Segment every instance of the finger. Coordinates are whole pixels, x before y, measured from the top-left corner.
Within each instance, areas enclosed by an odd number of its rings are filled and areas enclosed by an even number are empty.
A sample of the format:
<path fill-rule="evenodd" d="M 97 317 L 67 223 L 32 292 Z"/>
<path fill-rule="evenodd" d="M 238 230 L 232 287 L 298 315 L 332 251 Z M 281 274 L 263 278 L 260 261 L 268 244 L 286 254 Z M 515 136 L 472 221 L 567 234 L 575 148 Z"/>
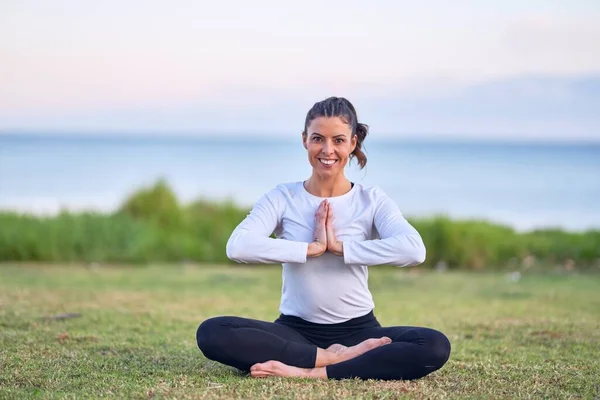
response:
<path fill-rule="evenodd" d="M 316 219 L 318 224 L 321 225 L 325 221 L 326 217 L 323 211 L 319 211 L 319 212 Z"/>

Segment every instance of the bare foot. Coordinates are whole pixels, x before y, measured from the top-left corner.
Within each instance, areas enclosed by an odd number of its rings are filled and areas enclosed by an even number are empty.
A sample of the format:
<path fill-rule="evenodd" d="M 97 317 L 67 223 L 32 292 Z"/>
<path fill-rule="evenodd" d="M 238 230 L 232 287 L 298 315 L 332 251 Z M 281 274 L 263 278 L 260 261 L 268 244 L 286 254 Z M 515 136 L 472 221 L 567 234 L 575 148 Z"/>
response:
<path fill-rule="evenodd" d="M 340 354 L 347 350 L 349 348 L 346 346 L 344 346 L 340 344 L 333 344 L 326 349 L 327 351 L 332 352 L 336 354 Z"/>
<path fill-rule="evenodd" d="M 254 364 L 250 370 L 250 376 L 257 378 L 261 378 L 269 376 L 292 377 L 319 378 L 327 378 L 325 368 L 301 368 L 290 366 L 278 361 L 266 361 L 268 362 Z"/>
<path fill-rule="evenodd" d="M 383 337 L 378 339 L 368 339 L 354 346 L 348 347 L 344 346 L 340 344 L 333 344 L 325 350 L 335 353 L 339 357 L 337 362 L 342 362 L 354 358 L 371 350 L 378 347 L 391 343 L 393 341 L 387 337 Z"/>

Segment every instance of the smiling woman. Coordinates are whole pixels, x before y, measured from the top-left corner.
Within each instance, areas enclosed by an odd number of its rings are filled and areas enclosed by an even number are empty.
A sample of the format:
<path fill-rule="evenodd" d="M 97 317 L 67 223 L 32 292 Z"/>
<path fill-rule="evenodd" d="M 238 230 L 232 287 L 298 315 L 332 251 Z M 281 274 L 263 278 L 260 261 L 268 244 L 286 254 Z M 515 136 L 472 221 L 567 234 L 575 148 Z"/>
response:
<path fill-rule="evenodd" d="M 362 150 L 362 144 L 368 133 L 368 126 L 358 122 L 356 112 L 352 104 L 345 99 L 340 99 L 339 110 L 336 110 L 333 102 L 319 102 L 308 112 L 305 123 L 305 128 L 302 133 L 304 146 L 308 151 L 312 167 L 316 167 L 315 158 L 327 165 L 338 164 L 338 168 L 344 168 L 349 158 L 356 157 L 361 168 L 365 167 L 367 160 Z"/>
<path fill-rule="evenodd" d="M 368 288 L 368 269 L 370 265 L 394 265 L 402 267 L 422 264 L 426 251 L 421 235 L 405 219 L 395 203 L 380 188 L 351 183 L 344 174 L 344 167 L 355 157 L 362 169 L 367 162 L 361 148 L 369 129 L 359 122 L 355 109 L 347 99 L 332 97 L 315 104 L 307 114 L 302 138 L 313 172 L 307 181 L 281 184 L 264 195 L 231 234 L 226 249 L 228 258 L 241 263 L 283 263 L 283 285 L 279 319 L 273 322 L 230 316 L 213 317 L 203 322 L 197 330 L 198 346 L 207 358 L 247 371 L 254 377 L 265 377 L 271 375 L 339 379 L 349 378 L 376 379 L 417 379 L 441 368 L 450 356 L 450 344 L 446 336 L 435 329 L 408 326 L 382 327 L 374 315 L 374 300 Z"/>

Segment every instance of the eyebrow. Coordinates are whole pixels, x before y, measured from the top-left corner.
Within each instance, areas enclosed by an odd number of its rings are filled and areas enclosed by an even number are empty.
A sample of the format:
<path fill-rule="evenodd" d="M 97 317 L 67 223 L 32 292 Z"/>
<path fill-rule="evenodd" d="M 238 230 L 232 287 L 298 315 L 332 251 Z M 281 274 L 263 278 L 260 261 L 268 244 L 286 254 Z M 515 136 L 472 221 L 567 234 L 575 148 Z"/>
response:
<path fill-rule="evenodd" d="M 346 135 L 344 134 L 338 134 L 333 137 L 335 138 L 340 137 L 344 137 L 345 139 Z M 323 135 L 317 132 L 314 132 L 310 135 L 317 135 L 323 137 Z"/>

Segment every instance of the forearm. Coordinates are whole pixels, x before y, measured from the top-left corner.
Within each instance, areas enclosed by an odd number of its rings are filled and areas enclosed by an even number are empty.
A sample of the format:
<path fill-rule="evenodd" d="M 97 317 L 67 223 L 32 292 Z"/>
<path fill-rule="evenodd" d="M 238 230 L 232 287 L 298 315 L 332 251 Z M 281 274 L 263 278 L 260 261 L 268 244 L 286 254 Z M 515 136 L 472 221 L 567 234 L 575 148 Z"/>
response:
<path fill-rule="evenodd" d="M 309 244 L 305 242 L 300 242 L 256 236 L 246 233 L 240 233 L 242 234 L 232 235 L 227 244 L 226 249 L 227 256 L 232 260 L 241 263 L 262 263 L 266 264 L 273 263 L 305 263 L 308 256 L 308 248 Z"/>
<path fill-rule="evenodd" d="M 414 235 L 405 235 L 392 237 L 383 239 L 360 241 L 349 241 L 343 242 L 343 256 L 345 264 L 378 265 L 395 265 L 400 267 L 417 265 L 424 262 L 426 255 L 426 251 L 425 246 L 419 234 Z"/>

